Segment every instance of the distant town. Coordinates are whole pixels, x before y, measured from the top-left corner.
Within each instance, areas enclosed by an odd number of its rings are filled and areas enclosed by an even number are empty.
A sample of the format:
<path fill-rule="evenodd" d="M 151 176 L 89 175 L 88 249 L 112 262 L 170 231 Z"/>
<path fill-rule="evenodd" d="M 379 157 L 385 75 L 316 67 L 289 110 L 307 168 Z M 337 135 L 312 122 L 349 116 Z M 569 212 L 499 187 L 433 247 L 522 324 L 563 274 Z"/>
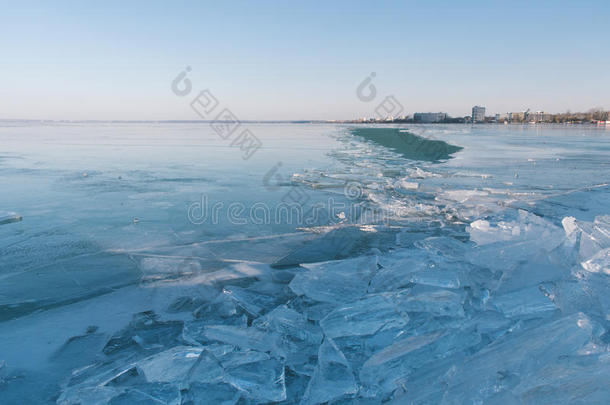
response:
<path fill-rule="evenodd" d="M 558 113 L 554 114 L 543 111 L 532 111 L 528 109 L 524 111 L 514 112 L 509 112 L 501 114 L 497 113 L 493 115 L 486 115 L 486 107 L 482 106 L 472 106 L 472 115 L 461 117 L 453 117 L 446 113 L 442 112 L 417 112 L 412 115 L 406 115 L 395 117 L 392 116 L 367 118 L 360 118 L 355 120 L 343 121 L 349 123 L 472 123 L 476 124 L 481 123 L 556 123 L 579 124 L 590 124 L 608 126 L 610 127 L 610 111 L 605 111 L 601 109 L 592 109 L 587 112 L 573 112 Z"/>
<path fill-rule="evenodd" d="M 372 123 L 376 124 L 391 123 L 419 123 L 424 124 L 441 123 L 476 124 L 492 123 L 507 124 L 513 123 L 518 124 L 556 123 L 571 124 L 585 124 L 610 127 L 610 112 L 599 108 L 591 109 L 586 112 L 579 112 L 551 113 L 543 111 L 534 111 L 528 110 L 517 112 L 509 112 L 501 114 L 487 115 L 487 109 L 483 106 L 473 106 L 471 115 L 462 117 L 453 117 L 444 112 L 417 112 L 410 115 L 393 116 L 388 113 L 399 105 L 399 111 L 403 111 L 401 105 L 389 102 L 389 106 L 382 104 L 375 110 L 376 117 L 347 120 L 321 120 L 317 119 L 311 120 L 226 120 L 220 119 L 210 120 L 75 120 L 23 119 L 12 119 L 0 118 L 0 122 L 17 123 L 27 122 L 44 124 L 49 123 L 187 123 L 191 124 L 196 123 L 280 123 L 308 124 L 313 123 Z"/>

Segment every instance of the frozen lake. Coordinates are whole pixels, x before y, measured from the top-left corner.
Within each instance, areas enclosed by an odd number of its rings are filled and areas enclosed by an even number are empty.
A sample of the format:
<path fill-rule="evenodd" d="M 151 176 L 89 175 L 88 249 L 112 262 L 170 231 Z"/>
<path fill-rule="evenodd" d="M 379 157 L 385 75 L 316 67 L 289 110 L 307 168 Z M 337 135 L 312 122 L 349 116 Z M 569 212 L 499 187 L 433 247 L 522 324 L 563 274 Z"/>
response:
<path fill-rule="evenodd" d="M 410 125 L 369 127 L 323 124 L 244 124 L 262 143 L 255 153 L 218 136 L 208 123 L 38 123 L 0 122 L 0 403 L 129 403 L 158 400 L 162 403 L 353 403 L 603 403 L 610 395 L 607 382 L 610 371 L 610 130 L 578 125 Z"/>

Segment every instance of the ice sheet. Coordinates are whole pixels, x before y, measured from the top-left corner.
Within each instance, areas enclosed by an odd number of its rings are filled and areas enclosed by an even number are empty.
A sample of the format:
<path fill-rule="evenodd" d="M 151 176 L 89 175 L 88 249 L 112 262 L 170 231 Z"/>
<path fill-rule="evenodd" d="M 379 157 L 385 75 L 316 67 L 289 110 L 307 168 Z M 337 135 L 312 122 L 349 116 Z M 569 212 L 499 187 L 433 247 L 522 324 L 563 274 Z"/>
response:
<path fill-rule="evenodd" d="M 367 130 L 367 140 L 341 125 L 251 124 L 265 144 L 260 156 L 245 162 L 206 125 L 186 124 L 61 124 L 0 128 L 0 145 L 19 159 L 2 159 L 3 179 L 9 179 L 1 197 L 2 208 L 20 212 L 0 213 L 0 302 L 0 403 L 120 404 L 125 403 L 213 404 L 297 403 L 368 404 L 395 403 L 604 403 L 607 395 L 610 298 L 608 252 L 610 248 L 608 138 L 591 128 L 433 125 L 391 129 L 412 143 L 376 142 L 374 125 Z M 298 196 L 305 209 L 330 202 L 344 204 L 317 223 L 233 221 L 222 211 L 232 203 L 273 205 Z M 218 208 L 215 220 L 203 222 L 205 198 Z"/>

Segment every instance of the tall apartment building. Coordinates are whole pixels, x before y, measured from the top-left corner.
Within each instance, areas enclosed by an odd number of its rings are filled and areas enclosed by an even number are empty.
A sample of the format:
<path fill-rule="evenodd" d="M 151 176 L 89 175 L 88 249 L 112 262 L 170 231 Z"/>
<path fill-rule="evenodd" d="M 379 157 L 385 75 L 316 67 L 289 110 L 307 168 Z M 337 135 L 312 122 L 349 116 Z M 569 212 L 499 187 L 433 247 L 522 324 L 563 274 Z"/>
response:
<path fill-rule="evenodd" d="M 486 111 L 485 107 L 479 106 L 474 106 L 472 109 L 472 122 L 484 122 L 485 120 L 485 111 Z"/>

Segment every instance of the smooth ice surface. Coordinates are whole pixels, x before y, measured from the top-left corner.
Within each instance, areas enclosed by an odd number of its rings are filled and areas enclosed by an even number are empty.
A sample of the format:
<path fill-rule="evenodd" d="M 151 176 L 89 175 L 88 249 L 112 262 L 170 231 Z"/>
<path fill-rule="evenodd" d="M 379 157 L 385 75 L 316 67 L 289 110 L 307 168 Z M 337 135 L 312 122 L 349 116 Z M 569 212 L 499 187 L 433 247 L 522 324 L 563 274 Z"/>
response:
<path fill-rule="evenodd" d="M 607 130 L 577 125 L 424 125 L 368 127 L 362 132 L 343 125 L 305 124 L 246 124 L 264 146 L 246 161 L 239 150 L 217 136 L 208 123 L 52 123 L 0 122 L 0 225 L 0 403 L 113 404 L 155 403 L 176 404 L 328 404 L 606 403 L 608 396 L 610 316 L 610 138 Z M 276 212 L 277 204 L 293 201 L 302 208 L 307 221 Z M 258 215 L 249 215 L 255 203 Z"/>

